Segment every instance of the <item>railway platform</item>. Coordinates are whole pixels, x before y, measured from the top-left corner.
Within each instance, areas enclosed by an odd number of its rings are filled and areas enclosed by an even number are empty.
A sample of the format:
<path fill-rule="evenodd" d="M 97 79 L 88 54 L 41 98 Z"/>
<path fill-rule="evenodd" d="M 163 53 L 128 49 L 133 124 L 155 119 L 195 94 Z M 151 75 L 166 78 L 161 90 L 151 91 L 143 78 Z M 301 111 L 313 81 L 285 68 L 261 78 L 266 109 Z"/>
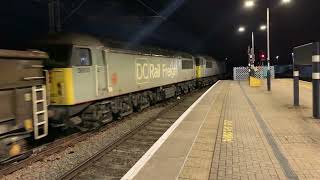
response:
<path fill-rule="evenodd" d="M 320 179 L 320 121 L 312 118 L 312 92 L 311 83 L 301 82 L 300 95 L 300 107 L 292 107 L 292 79 L 272 80 L 272 92 L 267 92 L 265 86 L 258 88 L 249 87 L 247 82 L 229 81 L 220 81 L 213 86 L 191 106 L 128 172 L 122 179 L 127 180 L 131 179 L 140 180 L 165 180 L 176 179 L 184 180 L 233 179 Z"/>

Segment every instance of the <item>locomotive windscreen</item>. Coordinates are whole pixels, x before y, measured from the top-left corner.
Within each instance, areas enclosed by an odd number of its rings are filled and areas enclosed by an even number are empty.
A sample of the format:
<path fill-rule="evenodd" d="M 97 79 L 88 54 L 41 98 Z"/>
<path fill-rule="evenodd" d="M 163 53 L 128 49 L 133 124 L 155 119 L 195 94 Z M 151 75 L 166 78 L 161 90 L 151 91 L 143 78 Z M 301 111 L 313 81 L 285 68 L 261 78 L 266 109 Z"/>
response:
<path fill-rule="evenodd" d="M 47 47 L 41 49 L 49 54 L 49 60 L 45 62 L 46 67 L 65 67 L 69 65 L 70 63 L 70 58 L 72 50 L 72 46 L 60 45 L 50 45 Z"/>

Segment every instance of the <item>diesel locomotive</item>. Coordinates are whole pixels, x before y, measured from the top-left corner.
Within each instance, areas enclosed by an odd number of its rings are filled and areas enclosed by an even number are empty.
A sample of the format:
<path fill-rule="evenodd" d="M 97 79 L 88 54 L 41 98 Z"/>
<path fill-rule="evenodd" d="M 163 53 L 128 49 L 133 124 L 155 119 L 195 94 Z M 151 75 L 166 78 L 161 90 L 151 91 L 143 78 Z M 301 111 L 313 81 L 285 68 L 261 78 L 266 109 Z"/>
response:
<path fill-rule="evenodd" d="M 6 158 L 15 156 L 23 151 L 17 142 L 18 139 L 24 140 L 27 135 L 34 134 L 34 139 L 40 139 L 48 134 L 48 124 L 53 127 L 73 127 L 84 131 L 92 129 L 128 115 L 135 111 L 140 111 L 160 101 L 187 93 L 201 87 L 213 84 L 219 77 L 225 73 L 225 64 L 207 56 L 195 56 L 185 53 L 149 48 L 130 48 L 118 43 L 101 41 L 91 36 L 75 34 L 58 34 L 38 42 L 40 51 L 24 52 L 23 61 L 31 65 L 25 66 L 9 59 L 8 63 L 13 63 L 12 69 L 5 72 L 9 76 L 15 73 L 20 75 L 21 67 L 29 67 L 28 71 L 36 73 L 29 77 L 17 77 L 13 80 L 18 83 L 13 86 L 0 86 L 0 106 L 4 108 L 15 107 L 5 112 L 12 112 L 2 121 L 13 120 L 9 125 L 0 124 L 2 136 L 0 140 L 2 150 L 1 155 Z M 6 136 L 16 137 L 12 127 L 13 125 L 26 135 L 6 141 Z M 8 61 L 0 59 L 1 69 Z M 4 82 L 7 82 L 6 78 L 1 76 Z M 1 111 L 0 117 L 5 114 Z M 20 86 L 20 81 L 25 86 Z"/>

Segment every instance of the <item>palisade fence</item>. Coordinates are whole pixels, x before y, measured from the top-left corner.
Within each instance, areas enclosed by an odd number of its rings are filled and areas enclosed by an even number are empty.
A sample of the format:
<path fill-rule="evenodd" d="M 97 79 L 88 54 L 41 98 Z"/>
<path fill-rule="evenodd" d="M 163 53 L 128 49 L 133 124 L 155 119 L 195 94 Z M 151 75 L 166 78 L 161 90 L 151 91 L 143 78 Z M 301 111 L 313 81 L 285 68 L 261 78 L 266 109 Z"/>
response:
<path fill-rule="evenodd" d="M 238 80 L 242 81 L 244 80 L 248 80 L 249 76 L 249 74 L 248 67 L 234 67 L 233 72 L 233 78 L 234 80 Z M 266 79 L 267 77 L 267 66 L 258 66 L 254 68 L 256 69 L 254 78 L 255 77 L 259 79 Z M 271 66 L 271 77 L 274 78 L 275 78 L 275 75 L 274 66 Z"/>

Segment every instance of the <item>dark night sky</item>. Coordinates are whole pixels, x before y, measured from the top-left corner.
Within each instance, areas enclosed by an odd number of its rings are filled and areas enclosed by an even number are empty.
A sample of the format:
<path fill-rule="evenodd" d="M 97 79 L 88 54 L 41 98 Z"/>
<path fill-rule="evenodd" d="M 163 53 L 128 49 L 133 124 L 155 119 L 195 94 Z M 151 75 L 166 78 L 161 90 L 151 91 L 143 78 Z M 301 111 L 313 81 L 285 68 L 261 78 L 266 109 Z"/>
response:
<path fill-rule="evenodd" d="M 244 0 L 142 0 L 167 19 L 163 19 L 155 16 L 153 12 L 143 6 L 136 0 L 65 0 L 61 0 L 62 5 L 63 32 L 73 32 L 88 33 L 96 36 L 162 47 L 171 49 L 182 50 L 194 53 L 205 53 L 220 59 L 228 57 L 233 64 L 245 64 L 247 47 L 250 42 L 250 31 L 256 31 L 257 50 L 265 50 L 266 38 L 266 33 L 258 31 L 258 27 L 266 21 L 266 6 L 271 7 L 271 52 L 272 58 L 279 55 L 281 63 L 285 64 L 290 62 L 289 54 L 294 46 L 303 44 L 312 41 L 320 41 L 320 0 L 291 0 L 294 2 L 286 7 L 279 5 L 280 0 L 257 0 L 257 8 L 248 11 L 242 7 Z M 48 15 L 47 0 L 4 0 L 0 7 L 0 48 L 11 48 L 24 41 L 48 32 Z M 241 35 L 236 32 L 239 25 L 246 25 L 248 31 Z M 76 7 L 79 7 L 72 16 L 68 16 Z"/>

